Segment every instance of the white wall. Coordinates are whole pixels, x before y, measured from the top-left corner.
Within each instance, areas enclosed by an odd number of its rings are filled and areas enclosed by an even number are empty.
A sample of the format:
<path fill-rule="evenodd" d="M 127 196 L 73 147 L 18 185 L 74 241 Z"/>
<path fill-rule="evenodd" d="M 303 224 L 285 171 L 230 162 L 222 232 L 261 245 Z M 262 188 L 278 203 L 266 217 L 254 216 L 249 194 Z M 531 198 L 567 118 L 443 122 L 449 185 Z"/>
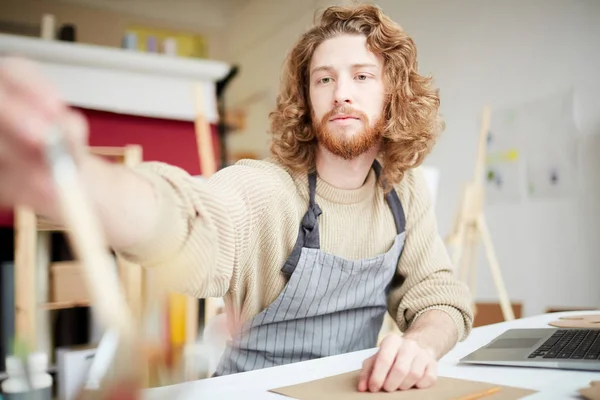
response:
<path fill-rule="evenodd" d="M 57 0 L 60 2 L 87 6 L 103 10 L 109 10 L 137 17 L 149 18 L 161 21 L 179 29 L 198 31 L 210 31 L 223 29 L 227 23 L 228 15 L 237 7 L 247 2 L 247 0 L 221 0 L 217 1 L 209 0 L 171 0 L 167 1 L 161 0 L 130 0 L 126 1 L 118 0 Z"/>
<path fill-rule="evenodd" d="M 381 0 L 376 2 L 414 37 L 419 49 L 421 72 L 434 76 L 441 90 L 443 114 L 447 123 L 446 131 L 426 163 L 440 167 L 441 175 L 437 203 L 440 232 L 447 235 L 458 204 L 462 185 L 472 177 L 481 107 L 486 104 L 496 108 L 517 104 L 571 87 L 575 88 L 575 113 L 582 138 L 580 148 L 582 164 L 579 191 L 572 200 L 527 201 L 517 205 L 487 206 L 486 213 L 509 293 L 513 300 L 523 302 L 525 315 L 540 313 L 548 306 L 600 306 L 600 205 L 600 105 L 595 94 L 600 90 L 600 55 L 595 44 L 600 36 L 600 3 L 594 0 L 565 1 L 561 0 L 511 0 L 502 2 L 491 0 L 457 0 L 450 2 L 438 0 Z M 312 23 L 315 6 L 328 2 L 277 2 L 273 0 L 254 0 L 234 18 L 233 30 L 227 37 L 229 60 L 241 63 L 241 73 L 232 86 L 229 99 L 230 105 L 242 101 L 252 94 L 262 93 L 262 99 L 249 107 L 249 126 L 247 131 L 231 137 L 231 150 L 253 150 L 264 156 L 268 151 L 268 113 L 272 107 L 282 62 L 286 53 L 302 31 Z M 477 299 L 496 300 L 496 292 L 482 254 L 480 258 Z"/>
<path fill-rule="evenodd" d="M 286 53 L 302 31 L 312 25 L 315 8 L 319 7 L 321 0 L 280 1 L 276 0 L 252 0 L 234 14 L 230 22 L 230 31 L 223 40 L 226 47 L 224 52 L 226 61 L 240 65 L 240 73 L 232 82 L 227 91 L 227 107 L 234 107 L 242 104 L 247 106 L 248 114 L 247 129 L 243 132 L 233 134 L 228 142 L 230 152 L 251 151 L 263 156 L 267 155 L 269 138 L 266 132 L 268 125 L 268 114 L 274 105 L 279 76 Z"/>

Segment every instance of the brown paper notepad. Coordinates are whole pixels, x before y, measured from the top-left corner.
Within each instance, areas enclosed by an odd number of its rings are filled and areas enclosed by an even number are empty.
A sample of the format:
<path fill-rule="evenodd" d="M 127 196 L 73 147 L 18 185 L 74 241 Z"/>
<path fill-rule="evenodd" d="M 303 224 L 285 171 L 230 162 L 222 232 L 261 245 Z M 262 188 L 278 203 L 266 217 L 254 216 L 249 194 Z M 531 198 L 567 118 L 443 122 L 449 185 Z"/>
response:
<path fill-rule="evenodd" d="M 492 388 L 499 387 L 500 391 L 481 398 L 485 400 L 509 400 L 520 399 L 537 392 L 532 390 L 459 379 L 439 377 L 435 385 L 427 389 L 414 389 L 390 393 L 384 392 L 373 393 L 369 392 L 358 392 L 357 388 L 360 371 L 352 372 L 291 386 L 274 389 L 270 391 L 300 400 L 408 400 L 412 399 L 427 400 L 452 400 L 467 399 L 469 395 L 485 391 Z"/>
<path fill-rule="evenodd" d="M 589 387 L 579 390 L 579 392 L 582 396 L 583 397 L 588 400 L 600 400 L 600 381 L 592 381 Z"/>
<path fill-rule="evenodd" d="M 560 328 L 600 328 L 600 313 L 595 315 L 577 315 L 564 317 L 560 317 L 558 320 L 549 322 L 549 325 Z"/>

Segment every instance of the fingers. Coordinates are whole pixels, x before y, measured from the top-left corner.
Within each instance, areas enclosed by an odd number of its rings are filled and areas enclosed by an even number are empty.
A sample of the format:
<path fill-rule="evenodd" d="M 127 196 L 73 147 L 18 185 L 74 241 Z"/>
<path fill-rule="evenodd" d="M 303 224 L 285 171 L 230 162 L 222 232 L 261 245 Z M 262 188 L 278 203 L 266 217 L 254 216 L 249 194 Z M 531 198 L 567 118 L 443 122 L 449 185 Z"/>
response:
<path fill-rule="evenodd" d="M 25 151 L 34 149 L 40 145 L 44 136 L 44 132 L 52 121 L 56 120 L 66 107 L 62 105 L 54 90 L 36 69 L 32 62 L 16 58 L 0 58 L 0 146 L 12 153 Z"/>
<path fill-rule="evenodd" d="M 395 361 L 389 373 L 383 386 L 383 389 L 388 392 L 392 392 L 410 384 L 411 385 L 405 388 L 409 390 L 419 377 L 415 375 L 419 372 L 414 370 L 415 361 L 418 356 L 417 350 L 411 343 L 405 341 L 399 351 Z M 421 373 L 426 369 L 424 364 Z"/>
<path fill-rule="evenodd" d="M 35 63 L 25 59 L 14 57 L 5 57 L 0 60 L 0 90 L 4 92 L 5 96 L 0 96 L 0 99 L 6 99 L 6 95 L 10 94 L 11 100 L 14 95 L 22 98 L 29 102 L 48 118 L 52 118 L 62 111 L 64 107 L 56 90 L 43 75 Z M 5 107 L 5 102 L 0 101 L 1 106 Z"/>
<path fill-rule="evenodd" d="M 385 382 L 389 372 L 395 362 L 399 350 L 402 343 L 402 339 L 395 335 L 386 337 L 382 342 L 380 349 L 377 353 L 372 372 L 368 382 L 368 387 L 371 392 L 376 392 L 381 390 Z"/>
<path fill-rule="evenodd" d="M 61 101 L 56 91 L 34 63 L 20 58 L 0 58 L 0 205 L 7 206 L 22 204 L 35 208 L 38 212 L 50 208 L 53 194 L 53 187 L 49 178 L 49 171 L 43 152 L 46 138 L 52 125 L 57 124 L 63 127 L 68 141 L 78 150 L 85 147 L 84 143 L 87 138 L 87 127 L 84 120 Z"/>
<path fill-rule="evenodd" d="M 404 375 L 404 379 L 399 383 L 395 387 L 401 390 L 406 390 L 414 387 L 416 383 L 422 379 L 426 368 L 430 362 L 429 358 L 421 354 L 420 354 L 413 358 L 412 363 L 408 368 L 408 372 Z"/>
<path fill-rule="evenodd" d="M 47 113 L 40 111 L 39 107 L 34 106 L 34 101 L 7 91 L 6 81 L 0 81 L 0 156 L 7 152 L 12 154 L 30 151 L 39 151 L 52 124 L 59 124 L 64 130 L 74 150 L 86 146 L 88 129 L 85 119 L 76 111 L 66 108 L 49 118 Z"/>
<path fill-rule="evenodd" d="M 18 96 L 13 96 L 5 99 L 2 103 L 0 111 L 0 132 L 2 141 L 8 146 L 16 146 L 22 150 L 26 147 L 34 147 L 39 145 L 41 141 L 45 127 L 49 125 L 49 121 L 45 119 L 39 111 L 32 109 L 31 105 Z M 0 85 L 0 90 L 4 89 Z"/>
<path fill-rule="evenodd" d="M 432 362 L 428 364 L 422 377 L 414 386 L 420 389 L 425 389 L 431 387 L 436 382 L 437 378 L 437 362 Z"/>
<path fill-rule="evenodd" d="M 14 198 L 14 193 L 10 190 L 11 186 L 8 186 L 12 183 L 10 177 L 7 173 L 3 173 L 3 169 L 0 164 L 0 208 L 12 208 L 14 201 L 13 196 Z"/>
<path fill-rule="evenodd" d="M 51 184 L 44 169 L 24 163 L 14 162 L 7 167 L 4 163 L 0 163 L 0 207 L 13 207 L 17 204 L 33 208 L 39 212 L 45 211 L 50 206 L 54 192 Z"/>
<path fill-rule="evenodd" d="M 86 118 L 79 112 L 72 110 L 67 110 L 61 118 L 59 122 L 60 127 L 64 130 L 69 140 L 70 149 L 77 159 L 87 153 L 86 147 L 89 129 Z"/>
<path fill-rule="evenodd" d="M 376 354 L 364 360 L 359 378 L 358 391 L 364 392 L 368 390 L 368 384 L 373 368 L 377 355 Z"/>
<path fill-rule="evenodd" d="M 415 387 L 422 389 L 430 387 L 434 384 L 437 378 L 437 362 L 428 351 L 422 348 L 415 342 L 411 340 L 404 340 L 398 336 L 383 340 L 377 354 L 365 360 L 359 377 L 358 390 L 362 392 L 367 391 L 376 392 L 382 390 L 389 392 L 411 389 Z"/>

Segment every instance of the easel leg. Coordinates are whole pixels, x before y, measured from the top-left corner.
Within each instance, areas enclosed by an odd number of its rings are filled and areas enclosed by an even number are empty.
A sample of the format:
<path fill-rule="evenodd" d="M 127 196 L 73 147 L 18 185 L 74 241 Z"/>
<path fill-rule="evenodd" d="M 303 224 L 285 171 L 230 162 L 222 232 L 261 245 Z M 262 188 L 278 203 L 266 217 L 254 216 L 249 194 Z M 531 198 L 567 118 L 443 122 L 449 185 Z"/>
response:
<path fill-rule="evenodd" d="M 477 270 L 477 258 L 476 260 L 478 245 L 478 234 L 477 227 L 473 225 L 468 225 L 464 237 L 464 249 L 462 253 L 463 256 L 461 262 L 460 280 L 467 283 L 473 300 L 473 312 L 476 313 L 475 297 L 476 295 L 476 282 L 475 282 Z"/>
<path fill-rule="evenodd" d="M 468 284 L 471 292 L 474 297 L 476 293 L 477 273 L 477 260 L 479 244 L 479 235 L 476 227 L 474 227 L 468 231 L 470 234 L 468 238 L 469 242 L 468 254 L 469 262 L 469 273 L 467 277 L 465 277 L 465 281 L 468 280 Z"/>
<path fill-rule="evenodd" d="M 456 243 L 454 245 L 454 251 L 452 255 L 452 264 L 454 268 L 458 269 L 459 278 L 464 275 L 463 267 L 465 266 L 461 262 L 463 255 L 463 249 L 465 245 L 466 235 L 466 229 L 464 224 L 461 224 L 459 227 L 456 239 Z"/>
<path fill-rule="evenodd" d="M 464 235 L 463 244 L 460 279 L 466 283 L 473 272 L 473 266 L 474 262 L 473 257 L 475 242 L 477 233 L 474 226 L 469 225 L 466 229 L 466 231 Z"/>
<path fill-rule="evenodd" d="M 514 320 L 515 318 L 512 307 L 509 300 L 502 277 L 499 264 L 493 247 L 492 239 L 483 214 L 480 214 L 477 218 L 477 226 L 482 239 L 490 268 L 498 293 L 500 300 L 500 304 L 505 320 Z"/>

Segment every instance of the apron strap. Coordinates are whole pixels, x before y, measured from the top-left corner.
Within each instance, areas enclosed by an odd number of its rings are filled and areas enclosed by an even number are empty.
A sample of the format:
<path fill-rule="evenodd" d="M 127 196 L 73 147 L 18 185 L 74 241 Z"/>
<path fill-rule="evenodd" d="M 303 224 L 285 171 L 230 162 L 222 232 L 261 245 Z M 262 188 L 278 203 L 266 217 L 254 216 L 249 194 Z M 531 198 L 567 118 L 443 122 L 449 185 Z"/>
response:
<path fill-rule="evenodd" d="M 304 235 L 304 241 L 303 243 L 304 247 L 318 249 L 320 248 L 320 241 L 318 225 L 318 218 L 323 212 L 315 201 L 317 177 L 314 172 L 308 176 L 309 188 L 309 207 L 306 214 L 304 216 L 301 225 Z"/>
<path fill-rule="evenodd" d="M 387 203 L 391 210 L 394 220 L 398 235 L 405 231 L 406 224 L 406 220 L 404 211 L 401 202 L 395 189 L 391 189 L 385 196 Z M 378 161 L 374 160 L 373 164 L 373 168 L 375 172 L 377 177 L 379 178 L 382 170 L 382 167 Z"/>
<path fill-rule="evenodd" d="M 302 220 L 299 229 L 297 241 L 290 255 L 282 268 L 282 272 L 290 276 L 293 273 L 300 258 L 301 252 L 303 247 L 315 249 L 320 249 L 320 241 L 318 223 L 318 217 L 323 213 L 315 200 L 316 192 L 317 176 L 315 172 L 308 174 L 309 192 L 309 207 Z M 404 211 L 401 203 L 396 191 L 393 189 L 385 195 L 386 200 L 391 210 L 398 234 L 405 232 L 406 221 Z M 382 168 L 378 161 L 374 160 L 373 166 L 376 176 L 379 178 Z"/>
<path fill-rule="evenodd" d="M 303 247 L 315 249 L 320 249 L 320 239 L 318 225 L 318 218 L 323 212 L 315 201 L 316 187 L 317 178 L 315 172 L 308 175 L 309 189 L 309 207 L 302 220 L 299 229 L 297 241 L 290 255 L 282 268 L 282 272 L 291 275 L 295 269 L 300 258 L 301 252 Z"/>

